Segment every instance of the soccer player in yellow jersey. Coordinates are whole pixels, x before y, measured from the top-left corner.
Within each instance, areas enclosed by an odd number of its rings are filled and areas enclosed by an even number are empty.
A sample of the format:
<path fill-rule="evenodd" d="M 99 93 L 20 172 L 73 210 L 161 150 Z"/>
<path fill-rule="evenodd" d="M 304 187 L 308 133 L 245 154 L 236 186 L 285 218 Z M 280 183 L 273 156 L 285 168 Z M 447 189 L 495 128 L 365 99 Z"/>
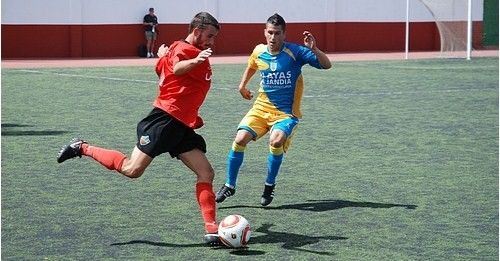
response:
<path fill-rule="evenodd" d="M 273 200 L 276 180 L 284 153 L 288 148 L 292 136 L 301 118 L 300 106 L 303 89 L 303 81 L 301 67 L 307 64 L 319 69 L 328 69 L 332 66 L 328 57 L 317 46 L 314 36 L 309 31 L 304 31 L 304 46 L 285 41 L 286 22 L 279 14 L 275 14 L 268 18 L 264 32 L 267 44 L 257 45 L 249 58 L 247 67 L 243 74 L 239 87 L 239 91 L 244 99 L 250 100 L 254 97 L 246 85 L 258 70 L 261 76 L 259 93 L 253 106 L 240 122 L 237 132 L 227 159 L 227 165 L 226 182 L 217 193 L 216 202 L 220 203 L 235 193 L 237 176 L 244 157 L 244 151 L 248 143 L 252 140 L 257 140 L 270 131 L 268 162 L 268 170 L 263 193 L 261 199 L 261 205 L 266 206 Z"/>

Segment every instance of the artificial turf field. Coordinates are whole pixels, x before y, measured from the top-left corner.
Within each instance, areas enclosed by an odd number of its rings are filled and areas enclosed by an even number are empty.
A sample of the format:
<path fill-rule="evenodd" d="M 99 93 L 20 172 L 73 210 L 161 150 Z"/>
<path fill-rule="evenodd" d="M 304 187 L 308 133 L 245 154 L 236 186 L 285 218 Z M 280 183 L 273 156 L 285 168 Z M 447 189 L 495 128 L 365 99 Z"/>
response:
<path fill-rule="evenodd" d="M 252 237 L 247 250 L 206 247 L 202 241 L 203 229 L 194 193 L 194 175 L 178 161 L 166 155 L 158 157 L 139 180 L 130 180 L 105 169 L 87 157 L 56 164 L 56 155 L 60 147 L 76 136 L 84 138 L 92 144 L 117 149 L 129 155 L 135 143 L 135 124 L 149 112 L 156 93 L 156 76 L 151 67 L 20 69 L 3 69 L 1 81 L 2 122 L 1 155 L 1 250 L 2 260 L 217 260 L 251 259 L 274 260 L 498 260 L 499 247 L 499 172 L 498 165 L 499 96 L 498 57 L 467 60 L 450 59 L 370 62 L 338 62 L 329 71 L 321 71 L 305 66 L 303 71 L 306 85 L 302 106 L 304 116 L 282 166 L 273 203 L 265 208 L 259 204 L 265 178 L 268 136 L 248 146 L 238 181 L 237 194 L 218 206 L 218 218 L 237 212 L 246 217 L 252 225 Z M 245 65 L 213 65 L 213 85 L 201 113 L 207 125 L 198 131 L 207 141 L 209 158 L 216 172 L 214 191 L 224 183 L 226 157 L 238 123 L 252 103 L 241 98 L 237 89 Z M 251 85 L 256 92 L 257 74 Z"/>

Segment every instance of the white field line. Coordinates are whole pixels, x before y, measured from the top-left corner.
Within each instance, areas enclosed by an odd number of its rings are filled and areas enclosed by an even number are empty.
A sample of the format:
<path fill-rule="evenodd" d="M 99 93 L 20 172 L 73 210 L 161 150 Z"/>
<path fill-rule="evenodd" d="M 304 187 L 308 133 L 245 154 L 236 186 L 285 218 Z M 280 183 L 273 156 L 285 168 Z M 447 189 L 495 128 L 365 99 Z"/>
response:
<path fill-rule="evenodd" d="M 304 95 L 303 98 L 321 98 L 339 97 L 341 98 L 354 97 L 369 96 L 367 97 L 380 96 L 386 96 L 409 95 L 415 94 L 438 93 L 446 93 L 467 92 L 471 92 L 488 91 L 493 90 L 493 88 L 483 89 L 479 89 L 468 88 L 464 89 L 455 89 L 433 90 L 418 91 L 396 92 L 384 92 L 362 93 L 337 93 L 330 95 Z"/>
<path fill-rule="evenodd" d="M 406 95 L 428 93 L 446 93 L 463 92 L 486 91 L 492 90 L 491 88 L 487 89 L 477 89 L 470 88 L 466 89 L 456 89 L 434 90 L 419 91 L 397 92 L 384 92 L 362 93 L 337 93 L 329 95 L 304 95 L 303 98 L 334 98 L 357 97 L 366 96 L 370 97 L 377 96 L 385 96 Z M 95 79 L 126 82 L 152 83 L 157 84 L 157 81 L 149 80 L 144 80 L 130 79 L 111 77 L 96 76 L 64 73 L 50 72 L 37 70 L 23 69 L 17 70 L 29 73 L 46 74 L 50 74 L 59 76 L 79 78 Z M 233 90 L 232 88 L 216 87 L 212 87 L 212 89 L 223 90 Z"/>
<path fill-rule="evenodd" d="M 158 81 L 146 80 L 142 80 L 130 79 L 111 77 L 95 76 L 87 75 L 73 74 L 63 73 L 51 72 L 35 70 L 23 69 L 19 70 L 17 71 L 19 71 L 31 73 L 44 74 L 49 74 L 53 75 L 69 77 L 80 78 L 94 79 L 105 80 L 117 81 L 130 82 L 151 83 L 158 83 Z"/>
<path fill-rule="evenodd" d="M 419 70 L 423 71 L 428 70 L 445 70 L 449 71 L 453 70 L 457 70 L 484 69 L 482 70 L 489 69 L 496 69 L 497 67 L 493 65 L 492 66 L 486 65 L 460 65 L 456 66 L 452 65 L 448 66 L 416 66 L 406 65 L 408 66 L 402 65 L 376 65 L 378 68 L 388 69 Z M 374 67 L 375 65 L 372 64 L 361 64 L 357 63 L 359 64 L 352 65 L 352 67 Z"/>

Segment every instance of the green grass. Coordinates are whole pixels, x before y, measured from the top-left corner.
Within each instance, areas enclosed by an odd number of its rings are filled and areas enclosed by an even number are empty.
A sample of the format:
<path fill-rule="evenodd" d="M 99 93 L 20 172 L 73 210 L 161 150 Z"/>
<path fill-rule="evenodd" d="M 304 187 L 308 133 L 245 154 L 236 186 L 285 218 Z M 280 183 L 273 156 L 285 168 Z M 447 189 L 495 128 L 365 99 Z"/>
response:
<path fill-rule="evenodd" d="M 136 123 L 148 113 L 157 91 L 153 69 L 144 67 L 2 70 L 2 183 L 2 260 L 94 260 L 98 259 L 141 260 L 228 260 L 248 258 L 270 260 L 498 260 L 498 172 L 498 92 L 498 58 L 480 58 L 471 60 L 431 60 L 336 63 L 334 69 L 322 71 L 304 67 L 306 89 L 303 104 L 304 117 L 281 169 L 275 199 L 268 208 L 259 205 L 266 169 L 267 137 L 248 146 L 238 183 L 238 193 L 219 206 L 218 218 L 238 212 L 250 221 L 253 232 L 248 251 L 207 248 L 202 243 L 203 229 L 194 194 L 194 176 L 179 162 L 166 155 L 158 157 L 139 180 L 129 180 L 85 158 L 57 164 L 55 159 L 58 149 L 74 136 L 80 136 L 96 145 L 117 149 L 129 154 L 134 145 Z M 237 88 L 244 65 L 214 65 L 213 87 L 201 112 L 207 125 L 199 131 L 208 142 L 208 156 L 216 171 L 215 190 L 224 182 L 225 159 L 239 121 L 252 104 L 240 97 Z"/>

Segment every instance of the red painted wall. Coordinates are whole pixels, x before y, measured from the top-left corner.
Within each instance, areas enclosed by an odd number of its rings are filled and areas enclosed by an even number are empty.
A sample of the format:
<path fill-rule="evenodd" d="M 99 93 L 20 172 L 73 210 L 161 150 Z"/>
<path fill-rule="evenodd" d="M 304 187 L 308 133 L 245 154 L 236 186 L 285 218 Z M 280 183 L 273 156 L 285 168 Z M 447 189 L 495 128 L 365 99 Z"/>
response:
<path fill-rule="evenodd" d="M 135 25 L 2 25 L 2 58 L 55 58 L 78 57 L 118 57 L 137 56 L 139 45 L 145 42 L 141 24 Z M 386 23 L 373 23 L 340 22 L 330 23 L 287 24 L 287 41 L 302 42 L 302 30 L 309 30 L 317 37 L 319 48 L 327 52 L 359 52 L 404 51 L 405 24 L 400 22 Z M 221 24 L 222 29 L 217 39 L 215 50 L 216 55 L 224 55 L 239 54 L 248 55 L 256 44 L 265 42 L 263 34 L 264 24 L 228 24 Z M 439 50 L 439 34 L 433 22 L 411 23 L 410 30 L 410 51 L 422 51 Z M 183 39 L 187 34 L 187 25 L 179 24 L 165 24 L 160 26 L 160 31 L 157 43 L 170 43 L 175 40 Z M 480 48 L 482 33 L 482 22 L 474 22 L 473 33 L 473 45 L 476 49 Z"/>

